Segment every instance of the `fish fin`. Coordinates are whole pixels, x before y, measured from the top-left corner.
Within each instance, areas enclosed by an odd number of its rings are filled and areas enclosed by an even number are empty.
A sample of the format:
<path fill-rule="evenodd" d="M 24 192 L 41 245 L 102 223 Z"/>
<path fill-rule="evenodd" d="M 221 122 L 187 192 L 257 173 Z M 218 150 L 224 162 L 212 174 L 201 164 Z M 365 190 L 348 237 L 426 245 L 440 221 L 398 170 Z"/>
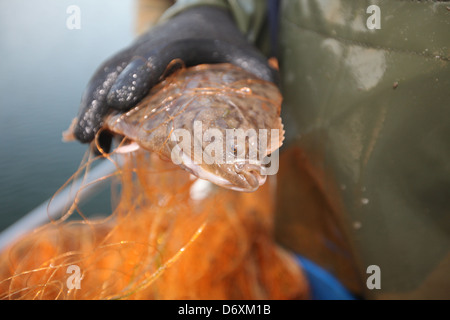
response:
<path fill-rule="evenodd" d="M 68 129 L 65 130 L 62 134 L 62 141 L 64 142 L 68 142 L 75 141 L 76 139 L 74 133 L 74 129 L 77 123 L 77 118 L 74 118 L 71 123 Z"/>
<path fill-rule="evenodd" d="M 115 148 L 115 152 L 120 154 L 129 153 L 137 150 L 141 147 L 135 142 L 132 142 L 132 143 L 121 146 L 116 149 Z"/>
<path fill-rule="evenodd" d="M 271 137 L 270 147 L 267 153 L 268 155 L 270 154 L 281 147 L 283 143 L 284 139 L 285 132 L 281 117 L 279 117 L 277 121 L 278 122 L 276 127 L 279 130 L 278 141 L 272 141 L 273 138 Z"/>

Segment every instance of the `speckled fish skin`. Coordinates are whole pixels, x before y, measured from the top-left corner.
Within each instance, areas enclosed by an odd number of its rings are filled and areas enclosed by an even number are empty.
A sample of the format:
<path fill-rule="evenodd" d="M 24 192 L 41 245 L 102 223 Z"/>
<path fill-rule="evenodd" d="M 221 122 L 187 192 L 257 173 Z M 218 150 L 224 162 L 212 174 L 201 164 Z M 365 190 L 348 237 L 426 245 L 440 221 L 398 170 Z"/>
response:
<path fill-rule="evenodd" d="M 283 127 L 280 116 L 282 97 L 277 87 L 272 83 L 261 79 L 231 64 L 214 64 L 210 65 L 200 65 L 178 71 L 168 77 L 155 87 L 150 92 L 138 105 L 125 114 L 113 113 L 104 120 L 106 128 L 135 141 L 143 148 L 169 158 L 177 141 L 171 141 L 170 136 L 174 129 L 187 129 L 194 138 L 194 121 L 200 121 L 202 125 L 202 135 L 208 129 L 214 128 L 219 130 L 225 138 L 227 129 L 259 130 L 268 128 L 267 149 L 266 154 L 260 154 L 261 159 L 281 146 L 284 134 Z M 198 166 L 186 161 L 179 165 L 197 176 L 227 188 L 240 191 L 254 191 L 265 181 L 265 177 L 260 175 L 261 164 L 237 163 L 216 163 L 208 164 L 204 161 Z M 279 129 L 279 140 L 271 143 L 271 129 Z M 202 152 L 210 142 L 202 141 Z M 194 153 L 187 155 L 194 160 Z M 223 150 L 226 150 L 225 140 Z"/>

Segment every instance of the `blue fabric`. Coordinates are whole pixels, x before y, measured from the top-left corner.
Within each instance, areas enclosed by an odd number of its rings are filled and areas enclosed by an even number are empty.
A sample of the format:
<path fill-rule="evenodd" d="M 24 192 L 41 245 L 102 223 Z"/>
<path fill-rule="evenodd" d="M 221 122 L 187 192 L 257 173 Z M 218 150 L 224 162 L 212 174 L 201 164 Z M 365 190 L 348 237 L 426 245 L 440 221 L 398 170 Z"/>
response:
<path fill-rule="evenodd" d="M 314 300 L 355 300 L 355 298 L 335 277 L 324 269 L 308 259 L 298 255 L 296 256 L 302 267 L 308 279 L 310 287 L 311 293 L 311 298 Z"/>

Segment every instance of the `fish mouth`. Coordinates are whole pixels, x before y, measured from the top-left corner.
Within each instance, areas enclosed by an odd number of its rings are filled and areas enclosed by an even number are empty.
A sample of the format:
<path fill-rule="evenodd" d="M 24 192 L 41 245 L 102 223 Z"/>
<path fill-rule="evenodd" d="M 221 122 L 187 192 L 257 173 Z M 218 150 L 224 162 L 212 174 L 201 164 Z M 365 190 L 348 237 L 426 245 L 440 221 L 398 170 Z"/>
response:
<path fill-rule="evenodd" d="M 259 187 L 265 183 L 267 176 L 261 174 L 261 165 L 255 164 L 246 163 L 244 164 L 235 164 L 235 170 L 236 174 L 243 176 L 245 180 L 241 186 L 235 186 L 229 188 L 231 189 L 240 191 L 244 191 L 251 192 L 256 191 Z"/>
<path fill-rule="evenodd" d="M 232 190 L 236 191 L 245 192 L 252 192 L 256 191 L 259 187 L 265 183 L 267 176 L 261 174 L 261 166 L 248 164 L 243 167 L 237 170 L 230 170 L 232 173 L 226 176 L 222 176 L 213 175 L 209 173 L 205 176 L 204 172 L 201 173 L 197 171 L 197 176 L 205 178 L 211 182 L 222 187 Z"/>
<path fill-rule="evenodd" d="M 256 191 L 259 187 L 265 183 L 267 176 L 262 174 L 262 166 L 258 164 L 254 164 L 243 162 L 232 164 L 226 167 L 222 167 L 217 170 L 208 170 L 199 165 L 194 163 L 190 157 L 183 152 L 181 157 L 182 161 L 181 167 L 190 172 L 199 178 L 209 181 L 219 186 L 236 191 L 249 192 Z"/>

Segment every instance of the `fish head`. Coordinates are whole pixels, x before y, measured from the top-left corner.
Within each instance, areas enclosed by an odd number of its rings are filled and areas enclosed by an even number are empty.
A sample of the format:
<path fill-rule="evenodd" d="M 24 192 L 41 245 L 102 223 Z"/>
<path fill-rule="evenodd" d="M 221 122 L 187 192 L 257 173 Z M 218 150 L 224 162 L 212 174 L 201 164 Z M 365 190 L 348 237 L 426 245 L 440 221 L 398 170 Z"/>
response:
<path fill-rule="evenodd" d="M 179 71 L 157 85 L 136 107 L 124 114 L 116 113 L 106 118 L 105 126 L 111 131 L 124 136 L 150 151 L 155 152 L 166 158 L 170 158 L 172 162 L 200 178 L 229 189 L 249 192 L 254 191 L 266 181 L 267 156 L 280 147 L 283 141 L 284 131 L 280 116 L 282 98 L 278 87 L 270 82 L 259 79 L 245 71 L 230 64 L 217 64 L 213 65 L 200 65 Z"/>
<path fill-rule="evenodd" d="M 173 145 L 172 152 L 172 161 L 201 179 L 207 180 L 219 186 L 236 191 L 253 192 L 266 182 L 267 174 L 267 167 L 270 163 L 268 155 L 279 148 L 282 144 L 284 133 L 280 117 L 276 115 L 270 116 L 264 115 L 260 112 L 250 116 L 237 104 L 244 102 L 228 98 L 223 100 L 220 96 L 209 97 L 209 103 L 215 107 L 203 108 L 193 111 L 194 116 L 190 119 L 183 119 L 183 123 L 192 123 L 192 127 L 183 134 L 183 138 L 173 137 L 173 141 L 184 141 L 185 145 L 177 144 Z M 198 101 L 200 106 L 204 106 L 206 102 Z M 270 125 L 264 122 L 271 121 Z M 180 132 L 174 132 L 175 136 Z"/>

